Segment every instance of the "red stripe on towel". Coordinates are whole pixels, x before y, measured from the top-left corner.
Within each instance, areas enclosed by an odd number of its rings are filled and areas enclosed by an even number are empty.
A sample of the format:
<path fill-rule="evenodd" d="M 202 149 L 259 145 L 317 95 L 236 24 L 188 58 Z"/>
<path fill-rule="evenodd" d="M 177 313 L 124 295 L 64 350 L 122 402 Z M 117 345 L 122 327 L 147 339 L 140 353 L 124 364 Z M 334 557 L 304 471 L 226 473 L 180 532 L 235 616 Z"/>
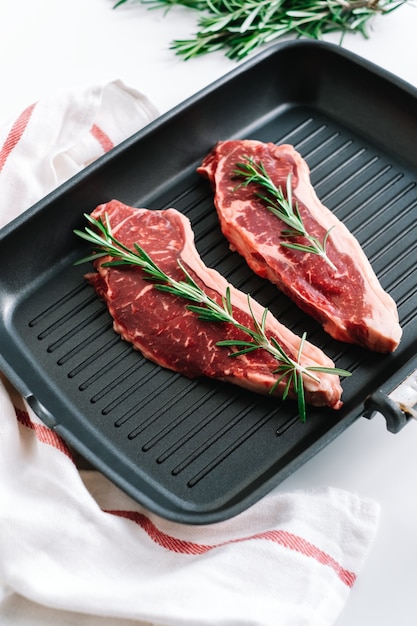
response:
<path fill-rule="evenodd" d="M 352 587 L 356 580 L 356 574 L 346 569 L 331 556 L 303 538 L 287 531 L 281 530 L 272 530 L 226 541 L 216 544 L 203 544 L 177 538 L 162 531 L 145 515 L 139 512 L 124 510 L 105 510 L 104 512 L 132 521 L 141 527 L 151 540 L 163 548 L 176 553 L 192 555 L 203 554 L 211 550 L 233 544 L 253 540 L 266 540 L 315 560 L 324 566 L 331 568 L 346 586 Z M 16 415 L 19 422 L 34 431 L 39 441 L 51 445 L 73 459 L 70 449 L 57 434 L 45 426 L 31 421 L 28 413 L 15 407 Z"/>
<path fill-rule="evenodd" d="M 99 143 L 102 147 L 105 153 L 107 152 L 115 146 L 109 136 L 101 129 L 94 123 L 90 130 L 90 131 L 93 136 Z"/>
<path fill-rule="evenodd" d="M 73 456 L 69 448 L 59 435 L 46 426 L 31 421 L 29 414 L 25 411 L 15 407 L 16 417 L 20 424 L 33 430 L 38 440 L 43 443 L 53 446 L 68 456 L 73 461 Z"/>
<path fill-rule="evenodd" d="M 0 151 L 0 173 L 3 168 L 9 156 L 20 140 L 24 132 L 31 117 L 33 110 L 36 105 L 36 103 L 28 107 L 21 113 L 12 126 L 10 131 Z"/>
<path fill-rule="evenodd" d="M 271 541 L 281 546 L 297 552 L 303 555 L 314 559 L 323 565 L 332 568 L 342 582 L 351 588 L 356 580 L 356 574 L 344 568 L 334 559 L 329 555 L 301 537 L 282 530 L 273 530 L 241 538 L 233 539 L 217 544 L 210 545 L 197 543 L 176 538 L 161 531 L 143 514 L 136 511 L 110 510 L 106 512 L 132 521 L 139 525 L 155 543 L 168 550 L 183 554 L 196 555 L 205 553 L 213 549 L 240 542 L 259 539 Z"/>

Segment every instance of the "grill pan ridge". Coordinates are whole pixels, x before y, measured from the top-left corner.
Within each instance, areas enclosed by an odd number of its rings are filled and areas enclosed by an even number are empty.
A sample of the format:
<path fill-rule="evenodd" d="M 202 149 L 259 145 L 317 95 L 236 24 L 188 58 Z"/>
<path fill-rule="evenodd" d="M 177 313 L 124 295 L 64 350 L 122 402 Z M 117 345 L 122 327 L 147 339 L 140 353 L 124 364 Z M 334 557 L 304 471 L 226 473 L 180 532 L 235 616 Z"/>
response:
<path fill-rule="evenodd" d="M 409 136 L 417 136 L 417 119 L 411 115 L 417 96 L 413 89 L 355 56 L 327 43 L 291 42 L 272 47 L 138 133 L 57 190 L 0 232 L 4 261 L 0 278 L 0 366 L 46 424 L 55 429 L 83 456 L 140 503 L 166 518 L 188 523 L 211 523 L 233 516 L 260 498 L 363 414 L 365 398 L 381 388 L 386 393 L 415 366 L 417 337 L 414 320 L 417 303 L 416 256 L 417 150 Z M 309 340 L 319 346 L 341 367 L 352 371 L 352 377 L 342 380 L 344 405 L 340 411 L 309 409 L 305 425 L 298 420 L 295 403 L 259 396 L 227 384 L 208 380 L 191 380 L 150 363 L 114 333 L 109 314 L 82 276 L 89 268 L 72 264 L 86 252 L 71 230 L 84 226 L 82 215 L 114 197 L 131 205 L 159 209 L 174 206 L 191 219 L 197 247 L 205 263 L 221 272 L 232 284 L 253 296 L 296 333 L 307 331 Z M 254 275 L 221 235 L 209 185 L 196 174 L 196 167 L 216 141 L 234 137 L 293 144 L 307 161 L 317 195 L 357 236 L 382 284 L 397 302 L 404 339 L 393 355 L 380 355 L 334 341 L 272 285 Z M 396 128 L 381 134 L 384 125 Z"/>

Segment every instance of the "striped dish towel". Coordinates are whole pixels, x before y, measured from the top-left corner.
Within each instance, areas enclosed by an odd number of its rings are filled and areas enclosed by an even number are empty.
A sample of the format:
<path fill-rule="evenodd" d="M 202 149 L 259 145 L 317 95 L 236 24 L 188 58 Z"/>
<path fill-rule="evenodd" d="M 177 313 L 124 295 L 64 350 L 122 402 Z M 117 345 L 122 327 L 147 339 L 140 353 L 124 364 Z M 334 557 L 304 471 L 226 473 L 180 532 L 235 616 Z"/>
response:
<path fill-rule="evenodd" d="M 284 493 L 279 488 L 246 511 L 227 521 L 205 526 L 188 526 L 164 520 L 135 503 L 97 471 L 79 471 L 69 448 L 59 436 L 42 424 L 2 374 L 0 377 L 0 623 L 3 607 L 10 606 L 10 598 L 22 596 L 41 606 L 66 612 L 65 624 L 79 623 L 70 615 L 87 614 L 100 621 L 99 616 L 111 618 L 112 626 L 124 619 L 168 626 L 304 626 L 328 626 L 335 623 L 346 602 L 370 548 L 377 529 L 379 506 L 374 502 L 331 487 L 312 491 Z M 151 120 L 158 113 L 143 95 L 117 80 L 103 87 L 65 91 L 40 101 L 0 129 L 0 224 L 5 224 L 72 175 Z"/>
<path fill-rule="evenodd" d="M 101 86 L 85 87 L 54 93 L 27 107 L 16 119 L 12 119 L 0 129 L 0 228 L 84 167 L 141 128 L 157 116 L 158 112 L 151 102 L 140 92 L 127 86 L 120 79 Z"/>

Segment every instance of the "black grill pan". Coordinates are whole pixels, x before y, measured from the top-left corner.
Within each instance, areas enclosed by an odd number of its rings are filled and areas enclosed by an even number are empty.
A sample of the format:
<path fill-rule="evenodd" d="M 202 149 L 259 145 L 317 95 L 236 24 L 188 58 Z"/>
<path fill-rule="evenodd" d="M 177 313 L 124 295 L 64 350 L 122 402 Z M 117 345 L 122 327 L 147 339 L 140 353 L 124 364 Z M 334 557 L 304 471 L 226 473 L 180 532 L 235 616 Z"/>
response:
<path fill-rule="evenodd" d="M 389 393 L 417 368 L 416 329 L 417 286 L 416 261 L 417 92 L 413 88 L 343 49 L 329 44 L 298 41 L 273 46 L 145 128 L 52 193 L 0 232 L 2 259 L 0 275 L 0 366 L 45 423 L 58 432 L 84 457 L 139 502 L 166 518 L 188 523 L 211 523 L 230 517 L 255 502 L 362 415 L 370 417 L 389 400 Z M 309 340 L 323 348 L 338 365 L 354 374 L 344 381 L 344 407 L 339 411 L 309 409 L 305 425 L 298 420 L 295 403 L 261 397 L 228 385 L 207 380 L 192 381 L 153 365 L 117 337 L 112 329 L 109 314 L 82 277 L 88 267 L 72 265 L 87 250 L 71 231 L 84 226 L 82 214 L 115 197 L 130 205 L 159 209 L 173 206 L 190 217 L 195 232 L 197 248 L 206 264 L 222 272 L 235 286 L 250 293 L 298 334 L 307 331 Z M 253 275 L 239 256 L 231 252 L 220 232 L 209 186 L 194 170 L 218 139 L 247 138 L 293 144 L 307 160 L 318 195 L 359 239 L 381 282 L 397 303 L 404 335 L 400 347 L 393 355 L 380 355 L 334 341 L 270 284 Z M 388 412 L 387 425 L 394 432 L 405 425 L 410 417 L 396 406 Z"/>

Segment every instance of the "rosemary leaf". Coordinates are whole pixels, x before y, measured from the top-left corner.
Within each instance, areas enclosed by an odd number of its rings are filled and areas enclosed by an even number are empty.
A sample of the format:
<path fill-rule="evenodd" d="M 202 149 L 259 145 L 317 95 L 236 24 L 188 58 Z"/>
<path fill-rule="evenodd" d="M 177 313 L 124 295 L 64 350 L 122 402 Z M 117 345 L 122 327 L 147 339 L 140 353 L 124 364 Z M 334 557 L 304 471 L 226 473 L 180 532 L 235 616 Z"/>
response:
<path fill-rule="evenodd" d="M 369 38 L 368 25 L 377 15 L 385 15 L 402 6 L 408 0 L 120 0 L 114 5 L 114 9 L 128 2 L 136 2 L 154 7 L 163 7 L 167 10 L 177 5 L 183 6 L 196 11 L 198 15 L 197 32 L 192 38 L 184 40 L 174 40 L 171 45 L 172 49 L 185 60 L 219 50 L 225 50 L 227 57 L 238 60 L 242 59 L 264 44 L 269 43 L 282 37 L 291 35 L 316 39 L 320 39 L 327 33 L 338 32 L 341 36 L 341 43 L 346 33 L 359 33 L 365 38 Z"/>
<path fill-rule="evenodd" d="M 243 182 L 237 186 L 235 190 L 242 186 L 247 187 L 253 184 L 265 190 L 265 194 L 255 190 L 254 195 L 263 201 L 265 208 L 291 228 L 280 231 L 283 237 L 301 237 L 307 240 L 308 245 L 297 242 L 281 241 L 281 245 L 288 248 L 318 255 L 329 265 L 332 270 L 336 272 L 336 267 L 326 253 L 326 245 L 332 226 L 326 232 L 322 243 L 314 236 L 309 233 L 306 229 L 299 211 L 298 203 L 292 200 L 291 173 L 287 176 L 286 187 L 286 198 L 281 187 L 276 186 L 267 172 L 262 162 L 256 163 L 252 157 L 243 157 L 244 161 L 236 164 L 236 169 L 232 172 L 236 178 L 242 178 Z"/>
<path fill-rule="evenodd" d="M 278 367 L 271 372 L 280 375 L 271 388 L 271 394 L 285 378 L 286 384 L 283 395 L 283 400 L 287 399 L 291 386 L 297 397 L 298 407 L 301 420 L 305 422 L 306 414 L 303 376 L 307 376 L 318 382 L 318 378 L 314 372 L 323 372 L 340 376 L 351 376 L 350 372 L 340 369 L 317 366 L 303 366 L 301 363 L 303 347 L 306 339 L 306 333 L 302 336 L 296 359 L 287 354 L 274 337 L 266 336 L 266 321 L 269 309 L 264 309 L 259 322 L 253 311 L 251 298 L 248 294 L 248 305 L 252 320 L 253 328 L 242 325 L 234 316 L 230 290 L 228 286 L 219 304 L 204 292 L 202 288 L 196 283 L 181 262 L 177 263 L 184 276 L 184 280 L 177 280 L 165 274 L 139 244 L 135 243 L 133 251 L 113 236 L 107 215 L 104 221 L 85 215 L 90 224 L 94 225 L 96 230 L 86 227 L 84 231 L 74 230 L 74 234 L 94 245 L 94 253 L 76 262 L 78 264 L 108 256 L 114 259 L 102 264 L 106 266 L 132 265 L 140 267 L 147 279 L 154 281 L 156 289 L 178 296 L 189 302 L 197 303 L 185 305 L 188 310 L 195 313 L 200 319 L 208 322 L 225 323 L 231 324 L 249 337 L 250 342 L 239 339 L 218 341 L 217 346 L 239 348 L 228 353 L 233 358 L 259 349 L 267 351 L 278 361 Z"/>

